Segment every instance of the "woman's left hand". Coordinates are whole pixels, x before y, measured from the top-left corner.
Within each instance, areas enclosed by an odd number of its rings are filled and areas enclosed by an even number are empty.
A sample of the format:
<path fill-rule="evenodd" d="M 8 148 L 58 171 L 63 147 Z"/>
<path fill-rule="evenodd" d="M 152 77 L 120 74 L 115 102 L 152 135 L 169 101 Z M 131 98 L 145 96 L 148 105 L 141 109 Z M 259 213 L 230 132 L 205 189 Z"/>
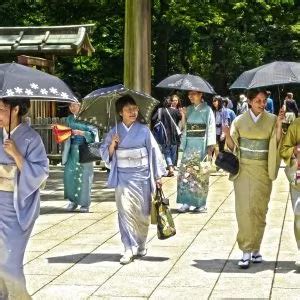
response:
<path fill-rule="evenodd" d="M 156 185 L 157 189 L 160 189 L 162 187 L 162 183 L 161 179 L 157 179 L 156 181 Z"/>
<path fill-rule="evenodd" d="M 212 159 L 213 154 L 214 150 L 214 146 L 211 145 L 207 147 L 207 154 L 209 159 Z"/>
<path fill-rule="evenodd" d="M 11 139 L 6 139 L 4 143 L 4 151 L 13 158 L 15 159 L 16 158 L 20 155 L 20 153 L 16 146 L 15 142 Z"/>

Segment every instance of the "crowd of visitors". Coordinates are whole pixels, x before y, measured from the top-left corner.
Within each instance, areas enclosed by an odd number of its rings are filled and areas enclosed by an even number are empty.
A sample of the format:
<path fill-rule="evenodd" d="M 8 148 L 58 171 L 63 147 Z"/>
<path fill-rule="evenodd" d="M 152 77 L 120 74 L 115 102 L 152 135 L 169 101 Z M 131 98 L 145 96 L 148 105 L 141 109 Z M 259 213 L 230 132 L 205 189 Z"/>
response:
<path fill-rule="evenodd" d="M 116 102 L 116 112 L 120 119 L 114 127 L 108 132 L 99 149 L 103 160 L 110 169 L 107 186 L 115 188 L 115 198 L 118 211 L 119 230 L 124 248 L 124 253 L 120 260 L 120 264 L 129 264 L 135 257 L 147 255 L 146 241 L 148 232 L 152 196 L 157 189 L 162 187 L 162 176 L 177 176 L 177 194 L 178 212 L 203 213 L 207 211 L 207 197 L 209 190 L 209 172 L 203 172 L 202 165 L 208 162 L 212 164 L 213 156 L 224 150 L 231 152 L 238 158 L 239 164 L 238 174 L 229 176 L 234 186 L 236 215 L 238 226 L 237 242 L 242 254 L 238 264 L 240 268 L 249 268 L 250 262 L 259 263 L 263 261 L 260 249 L 266 223 L 266 217 L 272 189 L 272 182 L 276 179 L 281 159 L 284 159 L 291 188 L 291 198 L 295 216 L 295 237 L 300 251 L 300 190 L 298 184 L 300 180 L 298 168 L 300 157 L 300 124 L 297 105 L 292 93 L 288 93 L 277 116 L 274 114 L 274 105 L 269 92 L 262 90 L 248 90 L 247 95 L 241 94 L 235 107 L 229 97 L 213 96 L 211 107 L 205 102 L 202 91 L 192 90 L 187 93 L 191 104 L 183 109 L 179 94 L 172 94 L 153 116 L 153 120 L 160 118 L 166 129 L 167 140 L 164 144 L 158 145 L 149 128 L 139 121 L 139 108 L 134 99 L 128 95 L 120 97 Z M 23 272 L 23 258 L 27 242 L 39 212 L 39 190 L 48 175 L 48 161 L 40 136 L 26 123 L 21 121 L 29 107 L 29 101 L 15 99 L 8 101 L 1 99 L 0 104 L 0 189 L 0 220 L 3 225 L 0 241 L 0 272 L 3 279 L 17 284 L 19 290 L 25 289 L 25 278 Z M 65 142 L 63 156 L 65 197 L 69 202 L 66 210 L 73 211 L 79 206 L 81 212 L 88 213 L 91 201 L 90 195 L 93 178 L 93 164 L 79 162 L 79 145 L 95 142 L 95 131 L 93 126 L 80 122 L 76 117 L 80 109 L 80 104 L 75 103 L 68 106 L 71 114 L 67 119 L 67 124 L 72 130 L 71 137 Z M 288 113 L 292 113 L 295 119 L 283 134 L 282 127 Z M 182 157 L 178 161 L 178 151 L 182 151 Z M 300 259 L 295 264 L 300 267 Z"/>

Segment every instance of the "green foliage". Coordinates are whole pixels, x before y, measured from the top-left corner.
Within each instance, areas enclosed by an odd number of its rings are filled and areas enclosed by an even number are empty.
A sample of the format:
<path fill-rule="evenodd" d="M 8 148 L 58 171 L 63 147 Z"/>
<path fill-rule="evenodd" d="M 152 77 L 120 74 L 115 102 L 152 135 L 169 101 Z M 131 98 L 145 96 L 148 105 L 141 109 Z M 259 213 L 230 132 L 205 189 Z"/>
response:
<path fill-rule="evenodd" d="M 286 0 L 255 0 L 251 1 L 241 0 L 220 1 L 198 0 L 152 0 L 152 72 L 154 85 L 168 75 L 175 73 L 184 73 L 188 72 L 201 75 L 214 85 L 217 92 L 224 94 L 228 92 L 227 88 L 242 71 L 276 60 L 300 61 L 300 19 L 300 6 L 299 1 Z M 92 90 L 103 86 L 123 82 L 123 72 L 125 0 L 76 0 L 70 1 L 47 0 L 26 1 L 6 0 L 0 2 L 0 26 L 66 25 L 75 24 L 95 23 L 95 29 L 91 36 L 92 44 L 97 51 L 90 57 L 57 57 L 56 72 L 71 85 L 73 89 L 80 92 L 83 96 Z M 16 59 L 4 55 L 0 61 Z"/>

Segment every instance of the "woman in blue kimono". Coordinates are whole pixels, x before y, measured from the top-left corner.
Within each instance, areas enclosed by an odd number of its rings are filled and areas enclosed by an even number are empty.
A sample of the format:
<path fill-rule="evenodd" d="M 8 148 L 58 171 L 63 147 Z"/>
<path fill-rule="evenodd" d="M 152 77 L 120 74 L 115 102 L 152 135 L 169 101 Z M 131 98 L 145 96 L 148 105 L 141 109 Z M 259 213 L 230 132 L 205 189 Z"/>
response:
<path fill-rule="evenodd" d="M 48 176 L 48 161 L 43 143 L 38 133 L 26 124 L 21 122 L 21 117 L 28 111 L 30 104 L 29 100 L 21 99 L 14 99 L 8 100 L 0 99 L 0 206 L 0 283 L 5 282 L 9 295 L 9 299 L 19 299 L 16 293 L 26 294 L 25 280 L 23 269 L 23 260 L 25 249 L 31 233 L 35 221 L 39 214 L 40 202 L 40 195 L 39 191 L 41 184 L 45 181 Z"/>
<path fill-rule="evenodd" d="M 103 160 L 110 165 L 110 172 L 108 180 L 108 186 L 115 188 L 115 196 L 118 213 L 118 217 L 121 239 L 125 249 L 124 255 L 120 259 L 120 264 L 127 264 L 131 262 L 135 256 L 142 256 L 146 255 L 146 250 L 145 246 L 148 232 L 151 201 L 151 194 L 155 192 L 157 186 L 162 185 L 160 180 L 165 171 L 162 156 L 158 145 L 148 127 L 137 121 L 138 113 L 138 107 L 133 99 L 129 96 L 123 96 L 116 101 L 116 111 L 121 117 L 121 122 L 111 129 L 100 148 L 100 152 Z"/>
<path fill-rule="evenodd" d="M 64 197 L 70 201 L 67 207 L 67 211 L 74 211 L 80 204 L 80 212 L 88 213 L 91 200 L 90 196 L 93 179 L 93 163 L 79 163 L 79 146 L 85 142 L 90 143 L 95 141 L 95 135 L 94 128 L 90 125 L 88 125 L 76 120 L 76 115 L 78 115 L 80 108 L 80 103 L 72 103 L 68 106 L 72 114 L 67 117 L 67 126 L 72 129 L 72 137 L 66 141 L 65 144 L 62 160 L 62 164 L 65 165 L 64 174 Z"/>
<path fill-rule="evenodd" d="M 207 210 L 206 205 L 206 201 L 208 193 L 209 179 L 209 174 L 204 171 L 200 166 L 200 164 L 205 158 L 210 159 L 216 142 L 216 131 L 215 120 L 212 109 L 203 101 L 202 93 L 197 91 L 189 91 L 188 96 L 192 104 L 186 108 L 186 122 L 180 147 L 183 152 L 181 163 L 179 168 L 177 190 L 177 203 L 182 204 L 178 211 L 182 213 L 189 211 L 191 205 L 194 207 L 192 212 L 204 212 Z"/>

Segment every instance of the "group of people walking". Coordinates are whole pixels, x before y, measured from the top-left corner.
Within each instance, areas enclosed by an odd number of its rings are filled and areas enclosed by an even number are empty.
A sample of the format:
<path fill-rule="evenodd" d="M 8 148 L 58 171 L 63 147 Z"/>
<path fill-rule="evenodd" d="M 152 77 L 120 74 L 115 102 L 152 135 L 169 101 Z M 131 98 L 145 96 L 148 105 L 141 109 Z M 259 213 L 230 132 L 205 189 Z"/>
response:
<path fill-rule="evenodd" d="M 236 118 L 231 117 L 228 109 L 229 99 L 213 98 L 213 109 L 204 101 L 202 91 L 188 91 L 188 97 L 191 103 L 187 108 L 180 108 L 178 95 L 172 96 L 166 102 L 164 111 L 156 113 L 169 124 L 167 132 L 169 143 L 160 148 L 148 127 L 139 121 L 139 108 L 131 96 L 122 96 L 116 102 L 116 111 L 121 120 L 110 130 L 99 148 L 102 158 L 110 168 L 108 183 L 109 187 L 115 188 L 115 198 L 118 211 L 118 220 L 121 238 L 125 251 L 119 262 L 126 265 L 137 257 L 147 255 L 146 241 L 149 227 L 149 218 L 151 206 L 151 195 L 162 186 L 161 176 L 174 176 L 178 146 L 182 151 L 182 156 L 178 171 L 177 186 L 177 203 L 181 204 L 179 211 L 205 212 L 207 208 L 206 203 L 209 190 L 209 173 L 202 170 L 202 163 L 211 160 L 218 142 L 220 151 L 225 148 L 235 154 L 239 161 L 239 173 L 230 177 L 234 185 L 236 214 L 238 225 L 237 241 L 243 255 L 237 264 L 242 268 L 249 268 L 251 259 L 255 264 L 263 261 L 260 248 L 265 228 L 266 216 L 272 188 L 272 181 L 276 179 L 281 158 L 285 160 L 288 168 L 293 169 L 300 155 L 300 122 L 297 118 L 289 127 L 284 137 L 282 131 L 282 124 L 285 118 L 285 107 L 281 108 L 277 116 L 266 111 L 267 93 L 261 90 L 252 90 L 247 93 L 247 109 Z M 0 208 L 0 278 L 24 288 L 25 282 L 22 265 L 25 248 L 39 211 L 39 190 L 48 175 L 48 161 L 40 136 L 29 126 L 20 121 L 29 108 L 29 102 L 16 100 L 8 102 L 2 99 L 0 103 Z M 78 104 L 70 104 L 71 115 L 66 121 L 72 129 L 72 137 L 65 143 L 64 166 L 65 198 L 69 200 L 68 210 L 73 211 L 80 205 L 80 212 L 88 212 L 90 204 L 90 193 L 93 176 L 93 164 L 80 164 L 78 156 L 80 144 L 95 141 L 95 132 L 93 127 L 75 120 L 79 109 Z M 299 251 L 300 243 L 300 191 L 296 181 L 291 181 L 291 193 L 295 217 L 295 234 Z M 166 161 L 164 164 L 161 148 Z M 175 128 L 175 135 L 171 128 Z"/>

